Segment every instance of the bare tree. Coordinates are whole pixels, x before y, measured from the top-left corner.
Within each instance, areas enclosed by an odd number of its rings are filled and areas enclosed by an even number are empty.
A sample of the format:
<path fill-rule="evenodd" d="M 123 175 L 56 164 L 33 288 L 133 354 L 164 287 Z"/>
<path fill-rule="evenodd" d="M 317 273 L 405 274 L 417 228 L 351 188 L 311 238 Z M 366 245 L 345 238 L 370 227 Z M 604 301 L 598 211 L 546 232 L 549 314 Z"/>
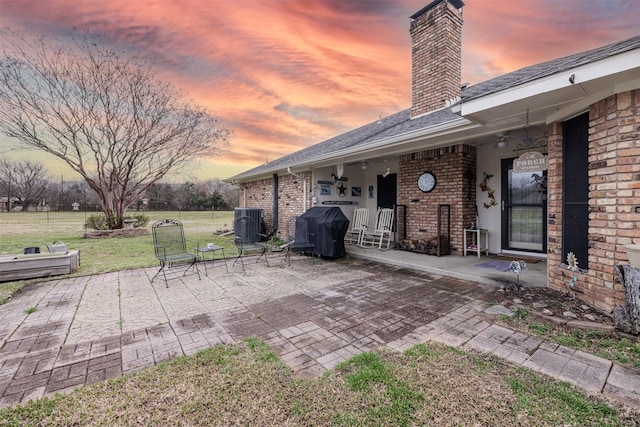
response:
<path fill-rule="evenodd" d="M 0 187 L 8 189 L 7 194 L 9 198 L 14 197 L 18 198 L 23 210 L 28 210 L 32 206 L 36 206 L 41 203 L 45 196 L 50 182 L 44 165 L 40 163 L 28 160 L 18 161 L 14 162 L 7 159 L 0 159 Z"/>
<path fill-rule="evenodd" d="M 125 209 L 136 203 L 145 190 L 168 174 L 180 171 L 199 157 L 216 154 L 219 145 L 227 142 L 230 131 L 222 127 L 220 121 L 203 107 L 183 99 L 183 95 L 169 83 L 160 79 L 152 67 L 123 50 L 111 47 L 102 39 L 88 33 L 73 33 L 64 42 L 46 37 L 29 38 L 17 33 L 5 30 L 0 32 L 2 51 L 0 59 L 0 130 L 28 147 L 43 150 L 63 160 L 86 181 L 87 185 L 96 193 L 111 228 L 121 228 Z"/>

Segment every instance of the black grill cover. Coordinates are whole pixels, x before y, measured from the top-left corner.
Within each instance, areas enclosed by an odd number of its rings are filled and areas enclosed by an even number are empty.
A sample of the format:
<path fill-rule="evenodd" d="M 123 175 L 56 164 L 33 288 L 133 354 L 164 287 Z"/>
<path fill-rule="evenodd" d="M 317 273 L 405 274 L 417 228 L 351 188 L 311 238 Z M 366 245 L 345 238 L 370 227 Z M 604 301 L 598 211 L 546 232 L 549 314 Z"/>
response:
<path fill-rule="evenodd" d="M 307 222 L 309 234 L 309 240 L 313 242 L 316 254 L 323 256 L 337 258 L 345 256 L 346 254 L 344 238 L 349 226 L 349 221 L 339 207 L 326 207 L 316 206 L 306 211 L 300 218 Z"/>

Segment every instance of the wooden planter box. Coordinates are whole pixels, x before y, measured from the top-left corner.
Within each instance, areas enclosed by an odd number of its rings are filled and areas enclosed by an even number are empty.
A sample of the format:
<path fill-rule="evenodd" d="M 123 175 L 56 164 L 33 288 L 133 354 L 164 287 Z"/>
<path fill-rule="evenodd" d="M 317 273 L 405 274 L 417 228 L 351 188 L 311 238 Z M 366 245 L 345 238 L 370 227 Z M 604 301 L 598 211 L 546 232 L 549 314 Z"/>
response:
<path fill-rule="evenodd" d="M 79 250 L 72 250 L 62 253 L 48 253 L 21 255 L 0 255 L 0 282 L 20 280 L 58 275 L 69 274 L 78 270 L 80 263 L 80 257 Z"/>

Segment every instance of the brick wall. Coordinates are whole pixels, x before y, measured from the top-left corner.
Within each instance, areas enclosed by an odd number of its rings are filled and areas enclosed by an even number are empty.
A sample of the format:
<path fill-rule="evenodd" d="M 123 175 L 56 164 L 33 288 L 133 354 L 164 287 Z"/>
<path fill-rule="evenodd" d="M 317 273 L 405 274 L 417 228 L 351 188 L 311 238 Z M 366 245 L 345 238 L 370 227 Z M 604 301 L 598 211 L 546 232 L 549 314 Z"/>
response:
<path fill-rule="evenodd" d="M 624 302 L 624 291 L 614 271 L 615 265 L 628 264 L 628 258 L 624 249 L 625 244 L 640 243 L 640 148 L 640 91 L 636 90 L 612 96 L 590 106 L 589 117 L 589 272 L 578 274 L 575 290 L 578 298 L 606 312 L 610 312 L 615 306 Z M 551 287 L 566 292 L 572 274 L 563 265 L 561 245 L 562 238 L 562 126 L 558 122 L 550 126 L 549 150 L 548 225 L 548 282 Z"/>
<path fill-rule="evenodd" d="M 461 252 L 463 244 L 463 228 L 467 227 L 476 220 L 475 208 L 476 204 L 476 148 L 466 145 L 457 145 L 448 147 L 424 151 L 400 156 L 398 176 L 398 203 L 407 205 L 407 238 L 411 240 L 429 238 L 437 235 L 437 212 L 439 204 L 451 204 L 451 247 Z M 417 176 L 426 171 L 430 171 L 435 174 L 437 181 L 436 189 L 429 193 L 424 193 L 417 188 Z"/>
<path fill-rule="evenodd" d="M 285 238 L 287 230 L 287 223 L 291 228 L 291 234 L 295 230 L 295 226 L 290 221 L 297 216 L 299 216 L 311 207 L 311 202 L 312 196 L 311 191 L 312 181 L 311 183 L 312 172 L 299 172 L 299 178 L 292 175 L 279 176 L 279 228 L 278 235 Z M 305 182 L 307 187 L 306 198 L 307 205 L 304 207 L 304 186 Z"/>
<path fill-rule="evenodd" d="M 263 210 L 265 224 L 267 233 L 272 230 L 273 217 L 272 213 L 273 203 L 273 179 L 262 179 L 264 180 L 255 181 L 242 186 L 240 194 L 240 207 L 247 208 L 258 208 Z"/>
<path fill-rule="evenodd" d="M 300 215 L 311 206 L 311 172 L 300 172 L 299 178 L 292 175 L 283 175 L 278 177 L 278 230 L 277 234 L 281 237 L 285 237 L 287 223 L 290 219 Z M 244 196 L 242 191 L 240 197 L 242 207 L 263 209 L 265 223 L 267 232 L 273 231 L 273 179 L 264 179 L 243 185 Z M 305 210 L 304 203 L 304 187 L 305 181 L 307 188 L 307 205 Z M 246 198 L 246 204 L 242 203 Z"/>
<path fill-rule="evenodd" d="M 560 265 L 564 262 L 562 258 L 562 233 L 563 173 L 563 144 L 562 123 L 556 122 L 548 126 L 548 160 L 549 164 L 547 172 L 547 210 L 547 265 L 548 285 L 552 288 L 565 292 L 569 289 L 568 283 L 572 274 Z M 579 280 L 581 286 L 583 281 Z"/>
<path fill-rule="evenodd" d="M 415 18 L 411 23 L 410 32 L 412 40 L 412 117 L 444 107 L 446 100 L 450 100 L 460 96 L 461 72 L 462 19 L 462 13 L 445 0 Z"/>

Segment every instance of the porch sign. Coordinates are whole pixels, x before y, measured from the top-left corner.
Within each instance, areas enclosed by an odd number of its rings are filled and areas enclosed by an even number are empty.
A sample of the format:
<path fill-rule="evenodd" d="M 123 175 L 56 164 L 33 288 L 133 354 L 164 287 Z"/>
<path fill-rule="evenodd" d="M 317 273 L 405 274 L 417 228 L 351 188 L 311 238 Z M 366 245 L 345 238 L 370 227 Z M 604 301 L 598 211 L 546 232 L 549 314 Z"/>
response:
<path fill-rule="evenodd" d="M 360 202 L 356 201 L 335 200 L 331 201 L 322 201 L 322 204 L 325 205 L 359 205 L 359 203 Z"/>
<path fill-rule="evenodd" d="M 548 169 L 548 157 L 538 152 L 528 152 L 524 153 L 519 157 L 513 161 L 513 172 L 528 172 L 543 171 Z"/>

